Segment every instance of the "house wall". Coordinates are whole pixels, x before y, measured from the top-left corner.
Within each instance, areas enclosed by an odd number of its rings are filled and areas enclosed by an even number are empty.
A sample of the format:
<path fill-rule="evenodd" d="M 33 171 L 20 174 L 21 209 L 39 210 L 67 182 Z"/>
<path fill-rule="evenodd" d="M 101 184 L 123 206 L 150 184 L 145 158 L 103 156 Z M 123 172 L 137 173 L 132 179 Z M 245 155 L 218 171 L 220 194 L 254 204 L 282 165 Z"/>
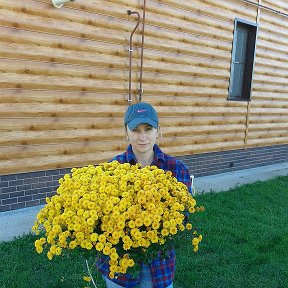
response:
<path fill-rule="evenodd" d="M 54 8 L 49 0 L 18 0 L 10 1 L 0 0 L 0 174 L 4 177 L 26 173 L 35 173 L 104 162 L 124 150 L 127 144 L 122 122 L 124 112 L 127 108 L 129 61 L 128 47 L 130 34 L 136 23 L 135 15 L 128 16 L 126 10 L 136 10 L 142 15 L 142 0 L 110 0 L 77 1 L 65 4 L 61 9 Z M 159 143 L 165 152 L 184 159 L 197 155 L 201 155 L 267 147 L 287 147 L 288 141 L 288 57 L 288 17 L 256 6 L 258 1 L 227 0 L 217 1 L 147 0 L 144 53 L 143 80 L 143 101 L 154 104 L 159 113 L 163 138 Z M 227 101 L 234 22 L 235 17 L 259 23 L 252 95 L 250 102 Z M 140 60 L 141 31 L 137 30 L 133 38 L 132 100 L 135 104 L 138 99 Z M 263 0 L 260 4 L 288 14 L 288 5 L 286 1 Z"/>

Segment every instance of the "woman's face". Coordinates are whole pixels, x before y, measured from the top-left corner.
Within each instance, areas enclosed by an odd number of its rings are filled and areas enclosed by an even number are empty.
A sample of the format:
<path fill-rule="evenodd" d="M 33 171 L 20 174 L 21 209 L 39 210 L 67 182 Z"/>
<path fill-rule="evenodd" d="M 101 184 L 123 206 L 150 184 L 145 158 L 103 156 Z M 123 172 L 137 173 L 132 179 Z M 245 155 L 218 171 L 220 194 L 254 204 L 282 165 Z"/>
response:
<path fill-rule="evenodd" d="M 127 135 L 130 142 L 132 146 L 134 153 L 145 153 L 153 150 L 153 147 L 159 134 L 158 129 L 156 129 L 150 125 L 146 124 L 139 124 L 135 129 L 131 130 L 130 130 L 127 125 Z"/>

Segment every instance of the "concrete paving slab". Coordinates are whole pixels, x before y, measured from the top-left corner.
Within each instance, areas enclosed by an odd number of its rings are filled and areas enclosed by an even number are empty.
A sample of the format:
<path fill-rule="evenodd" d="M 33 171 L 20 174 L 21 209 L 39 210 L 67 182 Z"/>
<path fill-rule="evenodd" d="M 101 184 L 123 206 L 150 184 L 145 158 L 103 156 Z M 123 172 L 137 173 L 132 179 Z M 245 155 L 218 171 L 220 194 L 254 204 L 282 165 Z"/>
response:
<path fill-rule="evenodd" d="M 194 186 L 197 194 L 198 193 L 226 191 L 237 186 L 258 181 L 264 181 L 277 176 L 288 175 L 288 163 L 281 163 L 283 164 L 272 165 L 255 168 L 208 176 L 200 177 L 194 179 Z M 9 211 L 0 213 L 0 242 L 12 240 L 15 237 L 21 236 L 30 232 L 36 218 L 36 215 L 43 206 L 44 205 Z"/>
<path fill-rule="evenodd" d="M 29 234 L 36 218 L 36 216 L 39 211 L 44 205 L 39 205 L 41 206 L 37 206 L 26 208 L 3 212 L 0 213 L 0 242 L 5 241 L 9 241 L 16 237 L 21 236 L 25 234 Z"/>
<path fill-rule="evenodd" d="M 211 175 L 197 178 L 196 176 L 194 179 L 194 186 L 196 193 L 214 192 L 227 191 L 240 185 L 251 183 L 258 181 L 265 181 L 272 178 L 279 176 L 283 176 L 288 175 L 288 163 L 281 163 L 281 164 L 262 166 L 260 167 L 241 170 L 214 175 Z"/>

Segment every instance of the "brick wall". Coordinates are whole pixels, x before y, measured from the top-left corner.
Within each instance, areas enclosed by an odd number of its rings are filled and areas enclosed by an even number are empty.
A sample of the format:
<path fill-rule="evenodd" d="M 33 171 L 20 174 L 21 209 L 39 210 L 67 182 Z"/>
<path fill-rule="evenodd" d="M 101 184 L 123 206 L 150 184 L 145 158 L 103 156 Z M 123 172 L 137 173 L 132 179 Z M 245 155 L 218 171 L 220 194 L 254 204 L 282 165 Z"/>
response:
<path fill-rule="evenodd" d="M 191 173 L 196 177 L 215 174 L 256 167 L 273 164 L 288 162 L 288 145 L 277 145 L 275 146 L 252 148 L 244 150 L 234 150 L 219 152 L 207 153 L 185 156 L 177 157 L 181 160 L 186 163 L 189 168 Z M 58 187 L 58 180 L 65 174 L 70 172 L 70 169 L 56 169 L 58 170 L 42 171 L 27 173 L 6 175 L 0 176 L 0 199 L 1 201 L 0 212 L 5 211 L 39 205 L 45 203 L 45 198 L 53 195 Z"/>
<path fill-rule="evenodd" d="M 44 204 L 46 197 L 52 196 L 55 192 L 58 186 L 58 180 L 65 174 L 70 172 L 70 169 L 59 169 L 57 170 L 42 171 L 27 173 L 15 174 L 0 176 L 0 199 L 1 201 L 0 212 Z"/>
<path fill-rule="evenodd" d="M 288 145 L 276 145 L 274 146 L 269 146 L 263 147 L 251 148 L 244 150 L 243 149 L 209 153 L 197 154 L 188 156 L 184 156 L 178 157 L 180 159 L 189 167 L 190 173 L 197 177 L 205 176 L 209 175 L 216 174 L 257 167 L 261 166 L 281 163 L 288 162 Z"/>

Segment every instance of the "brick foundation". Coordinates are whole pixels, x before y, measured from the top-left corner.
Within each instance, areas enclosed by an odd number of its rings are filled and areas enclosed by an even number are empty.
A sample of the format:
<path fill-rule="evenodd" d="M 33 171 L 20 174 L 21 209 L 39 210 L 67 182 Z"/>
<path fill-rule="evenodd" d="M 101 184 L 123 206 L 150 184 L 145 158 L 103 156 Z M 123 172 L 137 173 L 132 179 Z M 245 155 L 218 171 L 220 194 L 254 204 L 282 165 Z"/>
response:
<path fill-rule="evenodd" d="M 251 168 L 267 165 L 282 163 L 288 162 L 288 145 L 278 145 L 272 146 L 252 148 L 244 150 L 234 150 L 219 152 L 207 153 L 177 157 L 185 163 L 190 168 L 190 173 L 197 177 Z M 43 171 L 7 175 L 0 176 L 0 199 L 1 201 L 0 212 L 44 204 L 45 198 L 53 195 L 58 187 L 58 181 L 65 173 L 70 173 L 70 169 L 59 169 L 55 170 Z"/>
<path fill-rule="evenodd" d="M 189 167 L 190 173 L 197 177 L 198 177 L 216 174 L 257 167 L 288 162 L 288 145 L 277 145 L 275 146 L 269 146 L 263 147 L 251 148 L 244 150 L 243 149 L 218 152 L 207 153 L 185 156 L 177 157 L 181 160 Z"/>

